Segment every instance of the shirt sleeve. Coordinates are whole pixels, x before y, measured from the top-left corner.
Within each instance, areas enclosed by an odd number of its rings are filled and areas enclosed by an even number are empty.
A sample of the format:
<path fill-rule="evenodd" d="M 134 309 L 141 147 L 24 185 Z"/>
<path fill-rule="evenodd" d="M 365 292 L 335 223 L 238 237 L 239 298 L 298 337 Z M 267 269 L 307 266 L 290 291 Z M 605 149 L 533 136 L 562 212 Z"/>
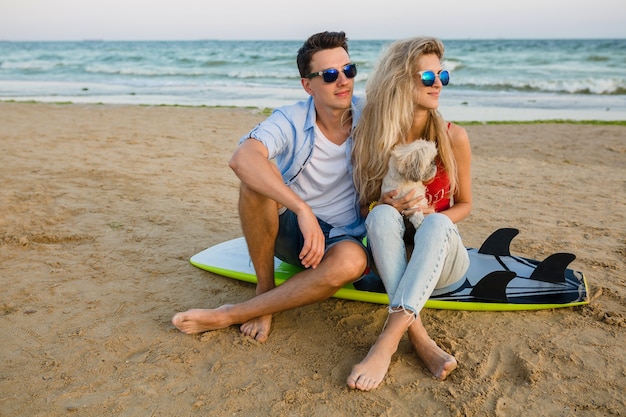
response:
<path fill-rule="evenodd" d="M 241 138 L 240 143 L 250 138 L 260 141 L 268 149 L 269 159 L 273 159 L 278 155 L 286 151 L 293 141 L 289 139 L 293 131 L 292 125 L 281 111 L 275 110 L 267 119 L 258 124 L 247 134 Z"/>

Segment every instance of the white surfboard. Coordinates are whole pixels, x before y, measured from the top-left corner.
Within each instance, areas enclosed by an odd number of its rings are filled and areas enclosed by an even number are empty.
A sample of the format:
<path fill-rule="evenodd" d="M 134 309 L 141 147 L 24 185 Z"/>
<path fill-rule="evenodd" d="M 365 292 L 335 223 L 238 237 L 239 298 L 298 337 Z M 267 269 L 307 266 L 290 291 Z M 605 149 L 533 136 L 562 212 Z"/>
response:
<path fill-rule="evenodd" d="M 511 240 L 518 234 L 518 229 L 498 229 L 478 248 L 468 248 L 470 266 L 463 280 L 452 286 L 435 291 L 426 304 L 426 308 L 462 310 L 503 311 L 549 309 L 588 304 L 586 279 L 583 273 L 566 268 L 576 257 L 571 253 L 556 253 L 541 261 L 511 255 L 509 249 Z M 191 264 L 201 269 L 226 277 L 256 284 L 256 277 L 244 238 L 240 237 L 215 245 L 192 256 L 190 260 Z M 389 300 L 379 278 L 372 273 L 354 285 L 347 285 L 333 295 L 338 298 L 384 304 L 388 304 Z M 278 286 L 302 269 L 275 258 L 275 279 Z"/>

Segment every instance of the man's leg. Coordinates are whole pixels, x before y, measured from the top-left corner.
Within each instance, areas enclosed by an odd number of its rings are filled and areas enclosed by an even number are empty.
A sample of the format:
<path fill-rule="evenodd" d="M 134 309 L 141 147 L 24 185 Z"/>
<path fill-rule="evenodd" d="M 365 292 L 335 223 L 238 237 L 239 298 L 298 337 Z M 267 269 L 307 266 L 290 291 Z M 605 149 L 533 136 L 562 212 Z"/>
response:
<path fill-rule="evenodd" d="M 256 296 L 275 288 L 274 275 L 274 264 L 275 242 L 278 232 L 278 208 L 276 202 L 250 189 L 242 184 L 240 189 L 239 208 L 239 214 L 243 232 L 248 248 L 251 260 L 254 266 L 257 279 Z M 262 342 L 266 341 L 270 332 L 272 316 L 270 314 L 252 318 L 241 324 L 240 330 L 243 334 Z"/>
<path fill-rule="evenodd" d="M 214 309 L 195 309 L 175 315 L 172 321 L 181 331 L 189 334 L 224 328 L 236 324 L 245 323 L 256 318 L 321 301 L 330 297 L 340 288 L 347 283 L 353 282 L 361 276 L 367 265 L 367 255 L 362 246 L 351 240 L 345 240 L 337 243 L 328 250 L 323 259 L 316 269 L 307 269 L 295 275 L 283 284 L 241 303 L 224 305 Z"/>
<path fill-rule="evenodd" d="M 247 245 L 251 260 L 254 266 L 257 277 L 256 296 L 274 288 L 274 244 L 278 231 L 278 208 L 276 202 L 256 192 L 242 183 L 240 188 L 238 208 L 242 229 Z M 271 314 L 255 317 L 243 323 L 240 330 L 246 335 L 261 341 L 265 341 L 269 335 L 271 324 Z M 185 333 L 197 333 L 203 331 L 201 310 L 190 310 L 184 313 L 177 313 L 172 320 L 173 324 Z"/>

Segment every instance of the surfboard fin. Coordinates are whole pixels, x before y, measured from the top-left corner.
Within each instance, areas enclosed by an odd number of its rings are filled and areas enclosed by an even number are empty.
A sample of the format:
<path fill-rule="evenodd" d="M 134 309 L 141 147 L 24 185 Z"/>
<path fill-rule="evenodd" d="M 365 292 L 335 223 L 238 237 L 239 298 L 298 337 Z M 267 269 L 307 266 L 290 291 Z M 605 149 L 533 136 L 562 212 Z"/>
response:
<path fill-rule="evenodd" d="M 484 242 L 478 251 L 478 253 L 498 256 L 510 256 L 510 244 L 512 240 L 519 232 L 519 230 L 514 228 L 500 228 L 491 234 Z"/>
<path fill-rule="evenodd" d="M 566 282 L 565 273 L 567 266 L 577 257 L 573 254 L 569 253 L 555 253 L 546 258 L 545 260 L 538 264 L 536 268 L 531 275 L 529 279 L 553 283 L 562 283 Z"/>
<path fill-rule="evenodd" d="M 512 271 L 493 271 L 482 278 L 474 287 L 469 294 L 478 299 L 487 301 L 503 303 L 509 303 L 506 294 L 506 288 L 509 282 L 516 277 L 516 273 Z"/>

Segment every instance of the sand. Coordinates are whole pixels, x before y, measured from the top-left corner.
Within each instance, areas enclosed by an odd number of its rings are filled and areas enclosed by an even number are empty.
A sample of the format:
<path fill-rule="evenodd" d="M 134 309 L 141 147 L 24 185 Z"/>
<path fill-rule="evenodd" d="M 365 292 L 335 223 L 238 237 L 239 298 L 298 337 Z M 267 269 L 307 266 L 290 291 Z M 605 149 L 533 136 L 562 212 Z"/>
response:
<path fill-rule="evenodd" d="M 197 269 L 189 263 L 189 257 L 209 246 L 242 235 L 236 210 L 238 182 L 226 164 L 239 138 L 265 116 L 253 109 L 0 103 L 0 229 L 1 321 L 0 416 L 404 416 L 626 416 L 626 268 L 626 126 L 556 124 L 467 125 L 473 148 L 474 211 L 459 227 L 467 246 L 476 247 L 496 228 L 515 227 L 521 231 L 510 249 L 515 254 L 540 260 L 555 252 L 573 252 L 577 257 L 570 267 L 587 275 L 592 303 L 580 307 L 528 312 L 480 312 L 424 310 L 421 316 L 434 339 L 457 357 L 460 367 L 444 382 L 434 379 L 413 353 L 405 337 L 380 388 L 370 393 L 352 391 L 344 383 L 352 365 L 363 358 L 384 324 L 386 309 L 381 305 L 333 299 L 275 315 L 271 338 L 263 345 L 241 335 L 236 327 L 189 337 L 170 325 L 172 314 L 193 307 L 211 307 L 247 299 L 254 295 L 254 287 Z"/>

